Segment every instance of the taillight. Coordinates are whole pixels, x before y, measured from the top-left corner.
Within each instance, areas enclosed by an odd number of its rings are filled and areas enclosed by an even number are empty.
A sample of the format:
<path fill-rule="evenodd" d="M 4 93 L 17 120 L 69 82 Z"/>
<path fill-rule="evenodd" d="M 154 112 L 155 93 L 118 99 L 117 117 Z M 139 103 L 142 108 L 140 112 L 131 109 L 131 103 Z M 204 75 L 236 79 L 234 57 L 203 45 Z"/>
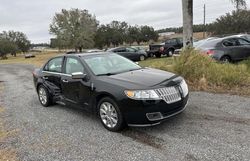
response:
<path fill-rule="evenodd" d="M 160 51 L 163 52 L 164 51 L 164 47 L 160 47 Z"/>
<path fill-rule="evenodd" d="M 32 72 L 32 73 L 34 77 L 37 77 L 37 75 L 35 71 Z"/>
<path fill-rule="evenodd" d="M 207 50 L 206 54 L 210 56 L 214 55 L 215 51 L 214 53 L 214 50 Z"/>

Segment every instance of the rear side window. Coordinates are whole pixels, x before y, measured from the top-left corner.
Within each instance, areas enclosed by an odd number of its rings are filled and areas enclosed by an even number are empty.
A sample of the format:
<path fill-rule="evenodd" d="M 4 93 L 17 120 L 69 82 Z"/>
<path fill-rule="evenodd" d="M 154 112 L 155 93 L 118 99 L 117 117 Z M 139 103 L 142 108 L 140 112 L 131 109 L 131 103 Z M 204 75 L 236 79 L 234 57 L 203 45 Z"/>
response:
<path fill-rule="evenodd" d="M 56 72 L 61 73 L 62 71 L 62 66 L 63 58 L 61 57 L 57 57 L 59 58 L 55 58 L 49 61 L 45 67 L 44 70 L 52 72 Z"/>
<path fill-rule="evenodd" d="M 223 41 L 223 45 L 227 47 L 233 46 L 237 46 L 238 44 L 238 43 L 237 39 L 228 39 Z"/>
<path fill-rule="evenodd" d="M 135 52 L 136 50 L 137 49 L 130 48 L 126 48 L 126 51 L 129 52 Z"/>
<path fill-rule="evenodd" d="M 119 52 L 117 53 L 122 52 L 126 52 L 126 49 L 124 48 L 120 48 L 118 49 L 117 49 L 113 52 Z"/>
<path fill-rule="evenodd" d="M 176 39 L 170 39 L 166 41 L 166 44 L 177 44 L 177 43 Z"/>

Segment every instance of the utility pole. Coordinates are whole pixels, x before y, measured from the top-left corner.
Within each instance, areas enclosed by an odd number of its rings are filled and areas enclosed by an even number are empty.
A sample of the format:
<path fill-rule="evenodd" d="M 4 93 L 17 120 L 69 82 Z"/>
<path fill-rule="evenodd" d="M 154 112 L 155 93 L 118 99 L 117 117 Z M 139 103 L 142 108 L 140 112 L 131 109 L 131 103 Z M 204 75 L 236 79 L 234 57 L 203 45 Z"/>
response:
<path fill-rule="evenodd" d="M 203 31 L 204 29 L 203 33 L 203 37 L 205 40 L 206 34 L 206 4 L 204 4 L 204 27 Z"/>
<path fill-rule="evenodd" d="M 192 47 L 193 45 L 193 0 L 182 0 L 182 4 L 183 18 L 183 46 L 186 47 Z"/>

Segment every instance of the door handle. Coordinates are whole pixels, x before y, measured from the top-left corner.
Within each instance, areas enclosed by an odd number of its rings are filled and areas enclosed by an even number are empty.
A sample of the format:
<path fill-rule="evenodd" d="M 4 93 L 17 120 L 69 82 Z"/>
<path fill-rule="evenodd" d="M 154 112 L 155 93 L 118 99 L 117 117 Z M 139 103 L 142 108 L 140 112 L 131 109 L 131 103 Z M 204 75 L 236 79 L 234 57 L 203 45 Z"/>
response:
<path fill-rule="evenodd" d="M 48 80 L 48 77 L 47 76 L 43 76 L 43 79 Z"/>
<path fill-rule="evenodd" d="M 61 80 L 65 83 L 68 83 L 68 80 L 66 79 Z"/>

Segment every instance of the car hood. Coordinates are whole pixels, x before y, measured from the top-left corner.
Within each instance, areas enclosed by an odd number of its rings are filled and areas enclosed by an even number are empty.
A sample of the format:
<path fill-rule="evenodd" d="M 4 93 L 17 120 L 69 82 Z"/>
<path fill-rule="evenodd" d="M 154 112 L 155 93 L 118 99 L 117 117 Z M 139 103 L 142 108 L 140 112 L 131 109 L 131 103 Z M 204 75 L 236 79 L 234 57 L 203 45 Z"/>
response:
<path fill-rule="evenodd" d="M 136 89 L 140 88 L 141 89 L 153 87 L 161 84 L 173 78 L 177 77 L 178 76 L 172 73 L 160 70 L 149 68 L 143 68 L 143 69 L 132 71 L 114 75 L 108 76 L 103 77 L 102 80 L 103 81 L 121 86 L 132 89 Z"/>

